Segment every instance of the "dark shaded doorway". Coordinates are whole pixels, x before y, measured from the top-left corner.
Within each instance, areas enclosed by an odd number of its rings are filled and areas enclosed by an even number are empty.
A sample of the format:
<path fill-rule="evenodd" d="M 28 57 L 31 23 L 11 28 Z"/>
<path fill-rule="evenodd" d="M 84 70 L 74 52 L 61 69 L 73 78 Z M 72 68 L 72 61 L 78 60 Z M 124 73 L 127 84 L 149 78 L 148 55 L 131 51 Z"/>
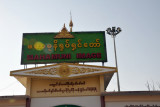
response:
<path fill-rule="evenodd" d="M 82 106 L 72 105 L 65 104 L 63 105 L 53 106 L 56 107 L 80 107 Z"/>

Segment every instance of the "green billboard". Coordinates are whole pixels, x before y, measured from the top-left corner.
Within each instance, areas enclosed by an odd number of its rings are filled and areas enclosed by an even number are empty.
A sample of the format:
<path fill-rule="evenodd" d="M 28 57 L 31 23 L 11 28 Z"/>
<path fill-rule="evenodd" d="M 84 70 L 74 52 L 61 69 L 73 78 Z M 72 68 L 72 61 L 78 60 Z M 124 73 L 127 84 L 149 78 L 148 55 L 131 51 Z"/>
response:
<path fill-rule="evenodd" d="M 52 63 L 71 62 L 105 62 L 107 61 L 106 48 L 105 37 L 105 33 L 104 31 L 92 32 L 71 32 L 71 33 L 61 31 L 63 32 L 53 33 L 24 33 L 23 36 L 22 51 L 21 64 L 41 64 Z"/>

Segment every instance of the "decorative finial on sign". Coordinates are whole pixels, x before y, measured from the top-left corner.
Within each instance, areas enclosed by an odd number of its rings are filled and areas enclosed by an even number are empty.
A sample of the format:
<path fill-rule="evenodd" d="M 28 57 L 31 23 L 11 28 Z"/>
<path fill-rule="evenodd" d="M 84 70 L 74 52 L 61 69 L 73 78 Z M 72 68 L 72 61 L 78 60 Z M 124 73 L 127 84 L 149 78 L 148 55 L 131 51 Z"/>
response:
<path fill-rule="evenodd" d="M 54 38 L 74 38 L 74 36 L 70 34 L 65 26 L 65 23 L 62 29 Z"/>
<path fill-rule="evenodd" d="M 72 32 L 73 23 L 72 20 L 72 15 L 70 10 L 70 21 L 69 25 L 70 29 L 70 32 Z"/>

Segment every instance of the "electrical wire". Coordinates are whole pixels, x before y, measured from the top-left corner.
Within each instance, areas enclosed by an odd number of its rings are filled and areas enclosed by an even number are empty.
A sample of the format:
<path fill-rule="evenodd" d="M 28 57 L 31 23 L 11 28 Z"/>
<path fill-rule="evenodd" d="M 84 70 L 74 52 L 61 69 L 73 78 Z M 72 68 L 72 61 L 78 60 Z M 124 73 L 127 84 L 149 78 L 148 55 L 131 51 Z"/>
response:
<path fill-rule="evenodd" d="M 15 81 L 9 84 L 5 87 L 0 89 L 0 91 L 3 91 L 9 88 L 17 82 L 18 81 Z"/>

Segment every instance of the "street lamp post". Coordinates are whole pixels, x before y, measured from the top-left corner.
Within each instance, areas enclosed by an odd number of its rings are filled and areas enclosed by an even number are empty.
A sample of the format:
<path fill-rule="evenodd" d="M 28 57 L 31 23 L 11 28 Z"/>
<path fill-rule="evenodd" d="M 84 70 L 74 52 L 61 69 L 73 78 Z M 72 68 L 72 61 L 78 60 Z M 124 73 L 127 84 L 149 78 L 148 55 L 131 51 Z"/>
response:
<path fill-rule="evenodd" d="M 116 30 L 116 27 L 111 27 L 113 28 L 107 28 L 106 32 L 107 30 L 107 34 L 111 35 L 112 39 L 113 37 L 114 46 L 115 60 L 117 73 L 117 80 L 118 90 L 120 93 L 120 85 L 119 80 L 118 67 L 117 59 L 116 46 L 115 39 L 116 35 L 120 33 L 122 31 L 120 27 L 119 26 Z"/>

